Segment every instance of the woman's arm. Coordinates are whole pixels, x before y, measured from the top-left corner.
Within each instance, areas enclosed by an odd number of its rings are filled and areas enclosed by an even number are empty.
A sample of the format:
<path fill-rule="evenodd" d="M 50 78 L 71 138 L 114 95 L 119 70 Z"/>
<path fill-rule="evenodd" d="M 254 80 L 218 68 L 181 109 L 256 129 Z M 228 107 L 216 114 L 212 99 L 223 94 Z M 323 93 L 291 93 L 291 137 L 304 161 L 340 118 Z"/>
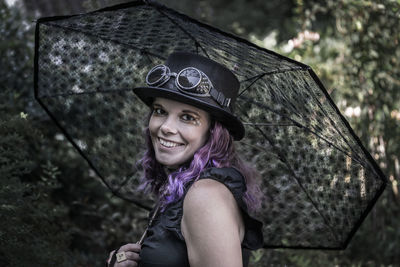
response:
<path fill-rule="evenodd" d="M 182 233 L 185 239 L 187 247 L 189 262 L 191 267 L 242 267 L 242 259 L 241 242 L 244 236 L 244 225 L 240 210 L 232 194 L 226 186 L 219 182 L 211 179 L 203 179 L 196 182 L 189 190 L 185 198 L 183 208 L 183 216 L 181 224 Z"/>

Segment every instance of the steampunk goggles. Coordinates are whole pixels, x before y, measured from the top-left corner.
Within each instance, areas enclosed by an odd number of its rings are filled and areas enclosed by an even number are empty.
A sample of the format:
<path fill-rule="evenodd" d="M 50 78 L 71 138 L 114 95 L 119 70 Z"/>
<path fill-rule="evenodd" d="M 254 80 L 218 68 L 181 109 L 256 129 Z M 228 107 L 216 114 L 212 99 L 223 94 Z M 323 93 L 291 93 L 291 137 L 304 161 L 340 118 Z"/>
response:
<path fill-rule="evenodd" d="M 157 65 L 151 69 L 148 73 L 146 77 L 146 81 L 147 85 L 152 86 L 160 86 L 168 82 L 171 77 L 175 77 L 175 84 L 179 91 L 185 94 L 198 97 L 212 97 L 217 103 L 223 107 L 229 107 L 232 98 L 226 98 L 222 92 L 220 92 L 214 88 L 210 80 L 205 73 L 198 69 L 193 67 L 189 67 L 182 69 L 179 73 L 171 72 L 168 66 L 164 65 Z"/>

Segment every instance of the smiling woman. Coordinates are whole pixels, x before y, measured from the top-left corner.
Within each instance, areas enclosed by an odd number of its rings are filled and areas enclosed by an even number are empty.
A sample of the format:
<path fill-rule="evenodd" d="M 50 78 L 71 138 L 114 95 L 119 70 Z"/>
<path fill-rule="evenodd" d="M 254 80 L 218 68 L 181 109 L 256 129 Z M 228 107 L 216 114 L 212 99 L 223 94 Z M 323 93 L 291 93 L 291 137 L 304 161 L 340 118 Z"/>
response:
<path fill-rule="evenodd" d="M 111 266 L 116 259 L 115 266 L 140 266 L 144 267 L 161 266 L 189 266 L 193 267 L 208 266 L 229 267 L 248 265 L 249 250 L 258 249 L 263 245 L 262 224 L 249 215 L 248 210 L 258 210 L 261 201 L 256 172 L 241 161 L 235 150 L 234 140 L 240 140 L 244 135 L 244 126 L 232 112 L 239 88 L 239 82 L 231 71 L 210 59 L 195 54 L 185 53 L 172 53 L 165 64 L 156 66 L 151 69 L 146 78 L 147 87 L 134 88 L 136 95 L 152 109 L 146 134 L 148 148 L 141 161 L 144 171 L 141 189 L 154 194 L 159 201 L 157 207 L 153 211 L 143 244 L 126 244 L 116 251 L 111 252 L 109 262 Z"/>
<path fill-rule="evenodd" d="M 210 119 L 208 113 L 198 108 L 175 101 L 162 98 L 155 98 L 153 105 L 153 109 L 149 124 L 149 129 L 152 142 L 155 153 L 156 160 L 164 166 L 170 169 L 175 169 L 192 158 L 195 152 L 204 145 L 208 137 L 208 131 L 210 127 Z"/>

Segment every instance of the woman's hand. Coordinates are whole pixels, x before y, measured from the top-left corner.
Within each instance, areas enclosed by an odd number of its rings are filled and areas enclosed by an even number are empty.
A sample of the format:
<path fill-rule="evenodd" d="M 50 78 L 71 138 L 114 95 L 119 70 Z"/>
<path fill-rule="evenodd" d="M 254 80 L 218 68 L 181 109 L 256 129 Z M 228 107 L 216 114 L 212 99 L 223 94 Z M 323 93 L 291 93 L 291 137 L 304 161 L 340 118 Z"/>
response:
<path fill-rule="evenodd" d="M 115 262 L 114 266 L 109 266 L 112 267 L 135 267 L 139 266 L 140 257 L 139 254 L 141 250 L 141 246 L 139 244 L 133 243 L 129 243 L 120 247 L 116 253 L 125 252 L 126 260 L 123 260 L 119 262 Z M 115 250 L 110 252 L 109 257 L 107 261 L 108 264 L 110 264 L 111 258 Z"/>

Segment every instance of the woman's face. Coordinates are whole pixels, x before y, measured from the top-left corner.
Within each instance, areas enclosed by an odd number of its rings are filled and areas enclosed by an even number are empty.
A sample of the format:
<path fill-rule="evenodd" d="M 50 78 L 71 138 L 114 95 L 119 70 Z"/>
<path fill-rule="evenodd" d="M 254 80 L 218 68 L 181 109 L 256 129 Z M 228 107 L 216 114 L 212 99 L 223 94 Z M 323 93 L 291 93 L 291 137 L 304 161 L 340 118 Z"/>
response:
<path fill-rule="evenodd" d="M 208 132 L 211 123 L 209 115 L 207 112 L 193 106 L 179 102 L 163 98 L 155 98 L 152 106 L 153 110 L 149 123 L 149 130 L 157 161 L 161 164 L 169 168 L 175 169 L 193 157 L 194 153 L 206 143 L 208 136 Z"/>

